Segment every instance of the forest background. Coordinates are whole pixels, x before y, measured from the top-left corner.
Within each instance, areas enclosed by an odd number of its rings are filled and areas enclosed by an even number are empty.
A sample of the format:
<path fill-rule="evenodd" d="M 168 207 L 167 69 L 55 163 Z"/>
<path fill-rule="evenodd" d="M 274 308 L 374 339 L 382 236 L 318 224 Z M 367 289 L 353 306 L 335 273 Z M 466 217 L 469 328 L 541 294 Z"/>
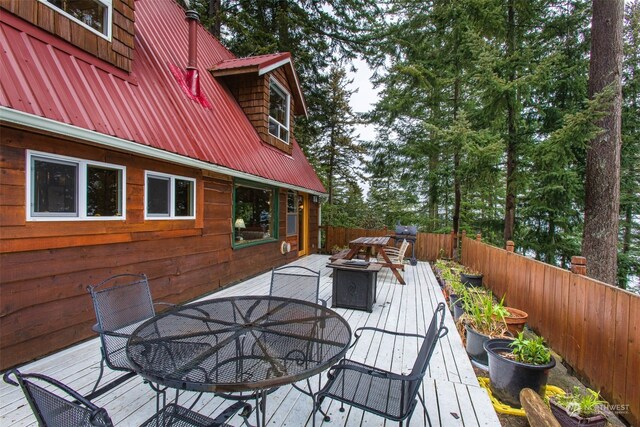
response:
<path fill-rule="evenodd" d="M 366 228 L 392 227 L 397 223 L 418 225 L 422 232 L 449 232 L 453 230 L 482 233 L 483 239 L 503 248 L 505 240 L 515 240 L 517 252 L 566 268 L 572 256 L 580 254 L 584 224 L 586 151 L 589 142 L 600 131 L 593 123 L 606 110 L 607 95 L 588 98 L 591 2 L 580 0 L 458 0 L 454 1 L 374 0 L 295 1 L 291 0 L 179 0 L 184 7 L 199 11 L 202 23 L 239 57 L 285 51 L 291 52 L 308 104 L 308 117 L 295 121 L 295 137 L 320 175 L 329 195 L 321 210 L 324 225 Z M 624 49 L 622 87 L 622 141 L 618 262 L 618 286 L 640 293 L 640 45 L 640 0 L 627 0 L 624 6 Z M 363 59 L 374 72 L 372 82 L 380 94 L 371 111 L 356 115 L 348 103 L 354 92 L 349 73 L 353 59 Z M 368 141 L 360 140 L 354 129 L 363 122 L 376 127 L 376 138 Z"/>

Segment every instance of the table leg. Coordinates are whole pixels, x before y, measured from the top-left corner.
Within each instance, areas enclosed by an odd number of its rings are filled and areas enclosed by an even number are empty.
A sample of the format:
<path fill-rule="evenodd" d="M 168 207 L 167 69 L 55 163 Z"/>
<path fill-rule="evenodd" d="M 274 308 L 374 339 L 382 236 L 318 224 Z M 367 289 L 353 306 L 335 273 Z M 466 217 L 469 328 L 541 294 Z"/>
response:
<path fill-rule="evenodd" d="M 363 245 L 356 245 L 358 244 L 351 246 L 349 253 L 346 255 L 344 259 L 349 260 L 353 259 L 353 258 L 359 251 L 362 246 Z"/>

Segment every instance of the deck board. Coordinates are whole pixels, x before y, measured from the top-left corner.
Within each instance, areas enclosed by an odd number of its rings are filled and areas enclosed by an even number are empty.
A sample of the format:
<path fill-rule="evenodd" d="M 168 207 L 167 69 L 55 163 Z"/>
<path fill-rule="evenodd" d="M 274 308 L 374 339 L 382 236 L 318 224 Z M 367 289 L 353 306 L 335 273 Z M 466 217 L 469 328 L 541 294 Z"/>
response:
<path fill-rule="evenodd" d="M 432 426 L 496 426 L 500 425 L 486 392 L 480 387 L 448 310 L 444 322 L 451 332 L 438 342 L 423 384 L 423 393 L 429 413 L 429 419 Z M 377 300 L 371 314 L 364 311 L 336 308 L 337 312 L 347 320 L 353 330 L 364 325 L 410 333 L 424 333 L 438 303 L 445 301 L 429 265 L 421 262 L 416 266 L 406 266 L 404 274 L 407 285 L 401 286 L 388 269 L 383 269 L 378 276 Z M 20 371 L 44 373 L 58 379 L 85 394 L 89 393 L 98 375 L 100 355 L 99 339 L 93 339 L 21 367 Z M 421 342 L 414 338 L 395 337 L 380 333 L 366 332 L 355 347 L 348 351 L 347 357 L 399 373 L 408 373 L 411 369 Z M 106 408 L 116 425 L 130 426 L 139 425 L 155 412 L 155 394 L 136 376 L 94 402 Z M 267 403 L 267 415 L 270 426 L 292 426 L 311 425 L 312 400 L 289 385 L 279 389 L 269 396 Z M 35 426 L 35 419 L 20 390 L 0 382 L 0 426 Z M 381 418 L 347 406 L 345 412 L 339 412 L 340 403 L 326 399 L 322 406 L 331 416 L 331 422 L 324 422 L 320 414 L 316 415 L 316 424 L 324 427 L 397 424 L 387 423 Z M 269 294 L 270 271 L 201 298 L 201 299 L 254 294 Z M 328 256 L 313 255 L 296 260 L 294 264 L 321 271 L 320 298 L 327 300 L 330 307 L 332 286 L 331 269 L 327 268 Z M 193 409 L 210 416 L 217 414 L 229 404 L 222 399 L 205 393 Z M 430 425 L 419 403 L 410 425 Z M 179 399 L 181 404 L 191 404 L 196 393 L 182 392 Z M 106 369 L 105 381 L 120 374 Z M 230 425 L 240 425 L 242 420 L 237 416 L 230 420 Z M 312 389 L 318 391 L 318 377 L 311 379 Z"/>

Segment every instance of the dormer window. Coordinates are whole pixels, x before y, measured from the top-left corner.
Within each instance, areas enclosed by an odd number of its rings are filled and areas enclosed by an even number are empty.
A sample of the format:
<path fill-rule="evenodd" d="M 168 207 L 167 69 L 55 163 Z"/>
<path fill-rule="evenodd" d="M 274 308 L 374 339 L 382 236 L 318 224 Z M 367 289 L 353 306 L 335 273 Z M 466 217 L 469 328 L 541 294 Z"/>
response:
<path fill-rule="evenodd" d="M 269 133 L 286 143 L 289 143 L 289 134 L 290 96 L 286 90 L 273 79 L 271 79 L 270 84 L 269 111 Z"/>
<path fill-rule="evenodd" d="M 39 0 L 44 4 L 54 9 L 95 33 L 109 40 L 111 39 L 112 1 L 113 0 Z"/>

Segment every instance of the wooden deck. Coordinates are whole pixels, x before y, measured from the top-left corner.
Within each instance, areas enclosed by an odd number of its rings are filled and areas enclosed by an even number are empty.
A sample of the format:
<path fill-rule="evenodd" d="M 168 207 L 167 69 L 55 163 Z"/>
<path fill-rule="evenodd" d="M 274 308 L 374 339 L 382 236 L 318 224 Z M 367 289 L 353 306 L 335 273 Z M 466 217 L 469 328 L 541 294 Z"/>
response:
<path fill-rule="evenodd" d="M 423 392 L 429 412 L 429 421 L 418 403 L 410 425 L 457 426 L 500 426 L 499 421 L 486 393 L 479 385 L 448 310 L 445 325 L 451 332 L 440 341 L 431 361 L 423 386 Z M 365 325 L 405 332 L 424 333 L 436 305 L 444 299 L 428 263 L 420 263 L 416 266 L 407 266 L 404 275 L 407 285 L 399 285 L 389 269 L 383 269 L 378 277 L 377 299 L 372 313 L 345 309 L 336 309 L 350 324 L 353 329 Z M 84 394 L 89 392 L 98 375 L 100 353 L 98 340 L 94 339 L 21 367 L 21 372 L 38 372 L 54 377 Z M 378 333 L 363 336 L 358 345 L 347 354 L 349 358 L 402 373 L 409 372 L 417 354 L 419 344 L 416 339 L 389 338 Z M 152 415 L 155 409 L 154 393 L 138 378 L 134 378 L 94 401 L 97 405 L 105 407 L 116 425 L 136 426 Z M 310 425 L 311 399 L 290 386 L 281 388 L 269 396 L 267 407 L 269 426 L 295 426 Z M 35 419 L 20 389 L 0 382 L 0 426 L 20 426 L 35 425 Z M 327 399 L 322 406 L 331 416 L 331 422 L 322 422 L 321 414 L 316 417 L 317 424 L 327 427 L 373 425 L 385 425 L 384 419 L 347 406 L 345 412 L 338 412 L 339 403 Z M 203 298 L 268 293 L 270 273 L 266 273 Z M 313 255 L 294 262 L 322 272 L 321 297 L 331 302 L 331 270 L 325 266 L 328 261 L 327 256 Z M 217 414 L 229 404 L 219 398 L 205 395 L 196 405 L 194 409 L 206 415 Z M 193 394 L 186 392 L 179 397 L 182 405 L 194 398 Z M 241 425 L 242 418 L 231 419 L 230 425 Z M 107 371 L 106 376 L 115 374 Z"/>

